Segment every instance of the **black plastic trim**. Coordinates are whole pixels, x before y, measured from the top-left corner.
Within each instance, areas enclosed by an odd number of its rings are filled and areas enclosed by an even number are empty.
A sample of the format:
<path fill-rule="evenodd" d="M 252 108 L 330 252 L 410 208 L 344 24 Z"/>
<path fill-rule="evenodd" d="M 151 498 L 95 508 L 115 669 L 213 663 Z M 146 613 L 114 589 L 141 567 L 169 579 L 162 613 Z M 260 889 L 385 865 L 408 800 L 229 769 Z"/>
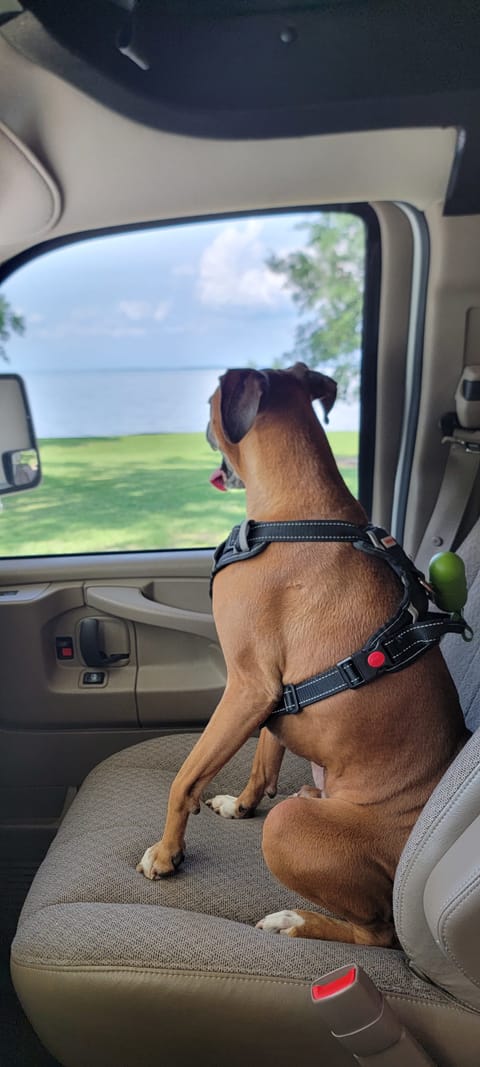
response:
<path fill-rule="evenodd" d="M 471 380 L 464 380 L 462 384 L 462 394 L 465 400 L 476 402 L 480 401 L 480 380 L 475 381 Z"/>
<path fill-rule="evenodd" d="M 360 386 L 360 412 L 358 474 L 358 497 L 370 519 L 372 511 L 376 431 L 378 355 L 379 321 L 382 265 L 380 228 L 376 212 L 366 204 L 362 216 L 367 231 L 366 249 L 364 305 L 362 336 L 362 352 Z"/>

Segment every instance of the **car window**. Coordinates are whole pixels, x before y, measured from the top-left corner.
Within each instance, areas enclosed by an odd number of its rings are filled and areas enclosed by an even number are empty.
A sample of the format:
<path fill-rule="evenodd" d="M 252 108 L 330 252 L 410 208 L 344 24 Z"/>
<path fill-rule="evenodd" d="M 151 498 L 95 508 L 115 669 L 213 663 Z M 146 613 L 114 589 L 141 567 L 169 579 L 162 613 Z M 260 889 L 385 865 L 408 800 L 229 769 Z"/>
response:
<path fill-rule="evenodd" d="M 300 359 L 337 379 L 341 394 L 331 414 L 328 435 L 343 475 L 354 494 L 357 490 L 359 406 L 358 396 L 364 292 L 366 226 L 359 215 L 337 211 L 302 211 L 184 223 L 93 237 L 57 247 L 25 263 L 5 281 L 0 298 L 0 367 L 24 376 L 40 448 L 44 480 L 34 492 L 4 498 L 0 519 L 0 554 L 14 556 L 204 547 L 216 545 L 246 513 L 243 490 L 219 494 L 208 480 L 220 460 L 204 439 L 210 398 L 222 373 L 233 366 L 283 367 Z"/>

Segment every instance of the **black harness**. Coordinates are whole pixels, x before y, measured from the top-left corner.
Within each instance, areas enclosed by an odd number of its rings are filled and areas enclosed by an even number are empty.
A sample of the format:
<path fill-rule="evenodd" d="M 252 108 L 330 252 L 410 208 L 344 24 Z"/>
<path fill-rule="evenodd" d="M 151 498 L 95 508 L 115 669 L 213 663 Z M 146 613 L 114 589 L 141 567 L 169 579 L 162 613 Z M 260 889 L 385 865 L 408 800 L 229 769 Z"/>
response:
<path fill-rule="evenodd" d="M 434 601 L 434 591 L 400 545 L 383 529 L 372 525 L 358 526 L 348 522 L 320 520 L 277 522 L 257 522 L 246 520 L 240 525 L 234 527 L 229 536 L 215 551 L 210 588 L 211 595 L 214 576 L 222 569 L 230 564 L 249 559 L 261 553 L 273 542 L 341 542 L 350 542 L 354 548 L 381 559 L 388 564 L 401 581 L 404 592 L 398 611 L 371 636 L 362 648 L 326 670 L 295 685 L 289 684 L 284 687 L 282 701 L 267 719 L 267 724 L 277 716 L 298 713 L 305 707 L 348 689 L 355 689 L 385 674 L 402 670 L 438 643 L 444 633 L 453 632 L 464 635 L 469 628 L 461 615 L 429 610 L 429 602 Z"/>

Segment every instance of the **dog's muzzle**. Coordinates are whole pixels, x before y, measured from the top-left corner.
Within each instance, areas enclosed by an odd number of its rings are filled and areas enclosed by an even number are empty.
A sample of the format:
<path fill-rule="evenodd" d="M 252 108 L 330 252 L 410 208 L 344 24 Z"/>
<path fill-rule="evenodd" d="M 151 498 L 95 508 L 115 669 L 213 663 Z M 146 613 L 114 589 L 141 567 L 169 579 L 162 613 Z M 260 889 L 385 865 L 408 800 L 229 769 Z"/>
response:
<path fill-rule="evenodd" d="M 245 488 L 244 484 L 235 471 L 223 453 L 222 454 L 222 460 L 219 468 L 213 472 L 210 478 L 210 482 L 217 488 L 225 491 L 229 489 L 241 489 Z M 218 443 L 215 436 L 211 425 L 211 421 L 208 422 L 206 433 L 206 438 L 212 449 L 216 451 L 220 451 Z"/>

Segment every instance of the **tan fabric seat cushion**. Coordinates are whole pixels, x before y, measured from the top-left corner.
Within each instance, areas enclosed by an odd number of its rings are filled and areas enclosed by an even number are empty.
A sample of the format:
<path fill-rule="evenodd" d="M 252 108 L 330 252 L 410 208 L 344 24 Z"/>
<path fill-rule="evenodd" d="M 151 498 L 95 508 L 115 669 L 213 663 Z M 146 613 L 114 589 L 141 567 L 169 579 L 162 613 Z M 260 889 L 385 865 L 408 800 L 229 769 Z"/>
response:
<path fill-rule="evenodd" d="M 135 865 L 146 847 L 160 836 L 171 779 L 195 740 L 191 735 L 176 735 L 134 746 L 109 758 L 90 774 L 66 817 L 33 884 L 22 913 L 13 950 L 16 961 L 41 964 L 49 960 L 64 966 L 102 963 L 179 969 L 198 968 L 310 980 L 320 970 L 327 970 L 353 958 L 351 946 L 286 938 L 254 930 L 254 923 L 266 913 L 296 904 L 311 906 L 276 882 L 265 866 L 261 851 L 262 815 L 246 821 L 224 820 L 202 804 L 201 813 L 188 822 L 187 861 L 176 877 L 151 883 L 135 871 Z M 411 973 L 401 952 L 357 948 L 354 955 L 383 988 L 437 999 L 442 996 Z M 208 793 L 239 791 L 246 779 L 255 744 L 252 740 L 210 785 Z M 280 784 L 285 796 L 311 777 L 309 765 L 287 754 Z M 273 803 L 267 800 L 261 805 L 264 814 Z"/>
<path fill-rule="evenodd" d="M 289 893 L 272 879 L 261 856 L 262 814 L 245 822 L 221 819 L 204 806 L 188 826 L 188 860 L 175 878 L 151 883 L 134 871 L 143 849 L 160 835 L 171 780 L 196 737 L 176 735 L 134 746 L 109 758 L 90 774 L 66 817 L 35 880 L 24 907 L 12 951 L 12 977 L 27 1014 L 44 1044 L 67 1067 L 150 1067 L 153 1058 L 166 1067 L 189 1067 L 192 1061 L 214 1067 L 242 1067 L 254 1051 L 264 1065 L 309 1067 L 313 1056 L 330 1067 L 347 1067 L 351 1060 L 319 1021 L 308 992 L 312 979 L 351 960 L 360 963 L 383 990 L 390 993 L 401 1016 L 444 1065 L 456 1064 L 449 1054 L 462 1040 L 465 1047 L 459 1067 L 476 1067 L 480 1022 L 410 971 L 402 952 L 288 938 L 255 930 L 253 923 L 266 912 L 305 902 Z M 221 773 L 207 792 L 238 792 L 246 780 L 255 745 L 252 741 Z M 287 754 L 281 780 L 282 795 L 288 795 L 311 776 L 309 766 Z"/>

